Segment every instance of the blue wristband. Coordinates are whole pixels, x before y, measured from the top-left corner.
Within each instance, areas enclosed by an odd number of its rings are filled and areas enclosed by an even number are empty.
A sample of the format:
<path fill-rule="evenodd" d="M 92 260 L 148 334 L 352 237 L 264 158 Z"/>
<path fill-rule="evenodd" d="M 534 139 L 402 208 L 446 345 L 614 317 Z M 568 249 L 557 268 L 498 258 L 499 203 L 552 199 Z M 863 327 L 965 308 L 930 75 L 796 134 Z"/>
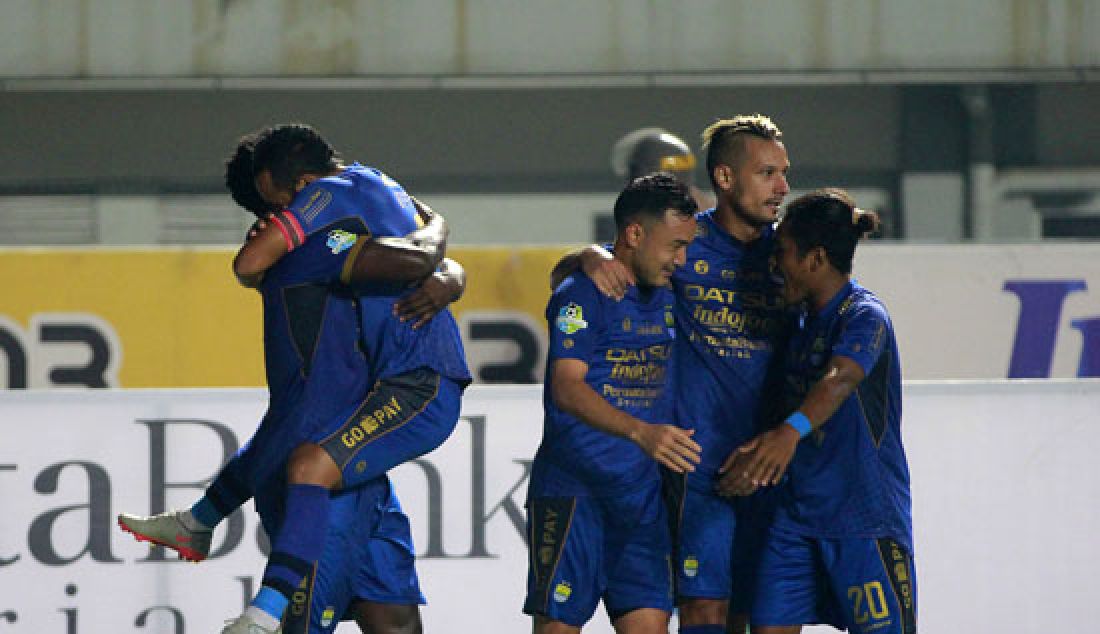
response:
<path fill-rule="evenodd" d="M 796 411 L 785 420 L 785 422 L 799 432 L 801 438 L 806 437 L 812 430 L 812 425 L 809 419 L 801 411 Z"/>

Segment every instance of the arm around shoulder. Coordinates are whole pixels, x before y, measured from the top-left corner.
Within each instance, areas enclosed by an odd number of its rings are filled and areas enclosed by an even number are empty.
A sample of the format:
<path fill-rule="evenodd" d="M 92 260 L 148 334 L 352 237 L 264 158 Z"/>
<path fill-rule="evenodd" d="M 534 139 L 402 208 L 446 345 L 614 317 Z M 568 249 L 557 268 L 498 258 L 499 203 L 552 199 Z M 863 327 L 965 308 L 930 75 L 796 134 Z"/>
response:
<path fill-rule="evenodd" d="M 237 252 L 233 262 L 233 271 L 241 285 L 252 288 L 257 287 L 262 280 L 264 273 L 290 250 L 283 232 L 275 221 L 271 221 L 264 224 L 255 235 L 246 241 Z"/>
<path fill-rule="evenodd" d="M 362 284 L 376 282 L 404 282 L 409 283 L 422 280 L 433 274 L 445 255 L 447 235 L 449 231 L 444 218 L 413 197 L 420 220 L 425 224 L 420 228 L 402 237 L 361 238 L 349 257 L 351 261 L 345 273 L 343 282 L 351 284 Z"/>

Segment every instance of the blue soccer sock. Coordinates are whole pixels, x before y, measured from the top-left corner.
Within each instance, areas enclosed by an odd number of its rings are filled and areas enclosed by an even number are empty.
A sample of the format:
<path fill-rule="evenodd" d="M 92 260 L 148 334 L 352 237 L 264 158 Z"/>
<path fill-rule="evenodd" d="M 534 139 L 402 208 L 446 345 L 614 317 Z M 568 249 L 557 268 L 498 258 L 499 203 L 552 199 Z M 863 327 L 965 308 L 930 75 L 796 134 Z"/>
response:
<path fill-rule="evenodd" d="M 709 624 L 702 624 L 704 625 L 682 626 L 679 627 L 679 634 L 725 634 L 725 625 Z"/>
<path fill-rule="evenodd" d="M 285 519 L 274 541 L 262 581 L 263 585 L 281 594 L 286 601 L 292 596 L 303 579 L 311 572 L 322 553 L 327 533 L 329 517 L 330 493 L 327 488 L 315 485 L 293 484 L 288 486 Z M 285 600 L 281 606 L 272 606 L 280 612 L 272 615 L 280 619 L 286 605 Z"/>
<path fill-rule="evenodd" d="M 278 591 L 266 586 L 261 587 L 255 598 L 249 603 L 250 607 L 256 608 L 271 616 L 277 624 L 281 619 L 289 602 L 288 598 Z"/>
<path fill-rule="evenodd" d="M 209 528 L 213 528 L 252 497 L 251 491 L 238 475 L 238 471 L 242 468 L 236 457 L 219 472 L 200 500 L 194 504 L 190 510 L 192 517 Z"/>
<path fill-rule="evenodd" d="M 226 516 L 217 509 L 212 501 L 205 495 L 191 507 L 190 511 L 191 517 L 204 526 L 209 529 L 213 529 Z"/>

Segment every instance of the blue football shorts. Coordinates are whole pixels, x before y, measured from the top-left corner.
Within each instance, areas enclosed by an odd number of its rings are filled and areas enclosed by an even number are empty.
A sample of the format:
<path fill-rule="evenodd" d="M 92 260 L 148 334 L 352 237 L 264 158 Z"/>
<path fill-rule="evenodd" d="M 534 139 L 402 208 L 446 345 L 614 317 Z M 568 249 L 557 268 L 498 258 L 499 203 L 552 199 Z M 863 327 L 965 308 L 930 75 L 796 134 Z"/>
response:
<path fill-rule="evenodd" d="M 831 539 L 803 536 L 784 529 L 772 528 L 760 563 L 759 588 L 750 619 L 754 625 L 786 625 L 824 623 L 846 628 L 854 634 L 916 634 L 916 584 L 913 555 L 892 538 L 855 538 Z"/>
<path fill-rule="evenodd" d="M 425 368 L 379 380 L 364 399 L 333 420 L 319 422 L 311 433 L 312 437 L 332 458 L 342 471 L 342 488 L 350 488 L 384 474 L 395 467 L 430 452 L 440 446 L 455 429 L 459 416 L 464 385 Z"/>
<path fill-rule="evenodd" d="M 351 608 L 356 601 L 367 601 L 384 604 L 409 605 L 425 603 L 415 568 L 415 553 L 409 523 L 387 478 L 381 477 L 354 489 L 334 495 L 330 509 L 330 532 L 321 558 L 310 575 L 305 577 L 289 603 L 282 630 L 284 634 L 326 634 L 335 630 L 340 621 L 354 619 Z"/>
<path fill-rule="evenodd" d="M 690 478 L 663 470 L 665 499 L 670 514 L 677 604 L 695 598 L 730 600 L 730 614 L 749 613 L 754 597 L 759 555 L 773 517 L 777 497 L 773 489 L 764 489 L 749 497 L 724 498 L 711 491 L 702 490 L 688 484 Z"/>
<path fill-rule="evenodd" d="M 668 523 L 661 498 L 659 482 L 655 481 L 641 490 L 624 496 L 592 497 L 537 497 L 528 501 L 528 541 L 530 550 L 527 595 L 523 612 L 580 627 L 591 619 L 601 598 L 612 622 L 635 609 L 652 608 L 672 613 L 672 600 Z"/>

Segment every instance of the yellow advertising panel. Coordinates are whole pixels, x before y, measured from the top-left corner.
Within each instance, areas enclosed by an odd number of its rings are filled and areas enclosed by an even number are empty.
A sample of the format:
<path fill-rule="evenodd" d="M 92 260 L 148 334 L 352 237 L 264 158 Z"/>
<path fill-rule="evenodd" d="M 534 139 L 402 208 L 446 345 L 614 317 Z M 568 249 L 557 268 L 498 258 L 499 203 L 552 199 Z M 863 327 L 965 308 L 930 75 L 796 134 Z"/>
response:
<path fill-rule="evenodd" d="M 264 385 L 261 310 L 257 292 L 238 286 L 230 270 L 233 251 L 227 248 L 162 248 L 154 249 L 16 249 L 0 251 L 0 276 L 6 284 L 0 299 L 0 387 L 194 387 L 253 386 Z M 462 326 L 474 374 L 485 364 L 488 380 L 528 382 L 540 379 L 545 348 L 544 306 L 549 294 L 549 272 L 566 248 L 526 247 L 453 248 L 449 254 L 467 269 L 468 287 L 464 298 L 452 307 Z"/>

